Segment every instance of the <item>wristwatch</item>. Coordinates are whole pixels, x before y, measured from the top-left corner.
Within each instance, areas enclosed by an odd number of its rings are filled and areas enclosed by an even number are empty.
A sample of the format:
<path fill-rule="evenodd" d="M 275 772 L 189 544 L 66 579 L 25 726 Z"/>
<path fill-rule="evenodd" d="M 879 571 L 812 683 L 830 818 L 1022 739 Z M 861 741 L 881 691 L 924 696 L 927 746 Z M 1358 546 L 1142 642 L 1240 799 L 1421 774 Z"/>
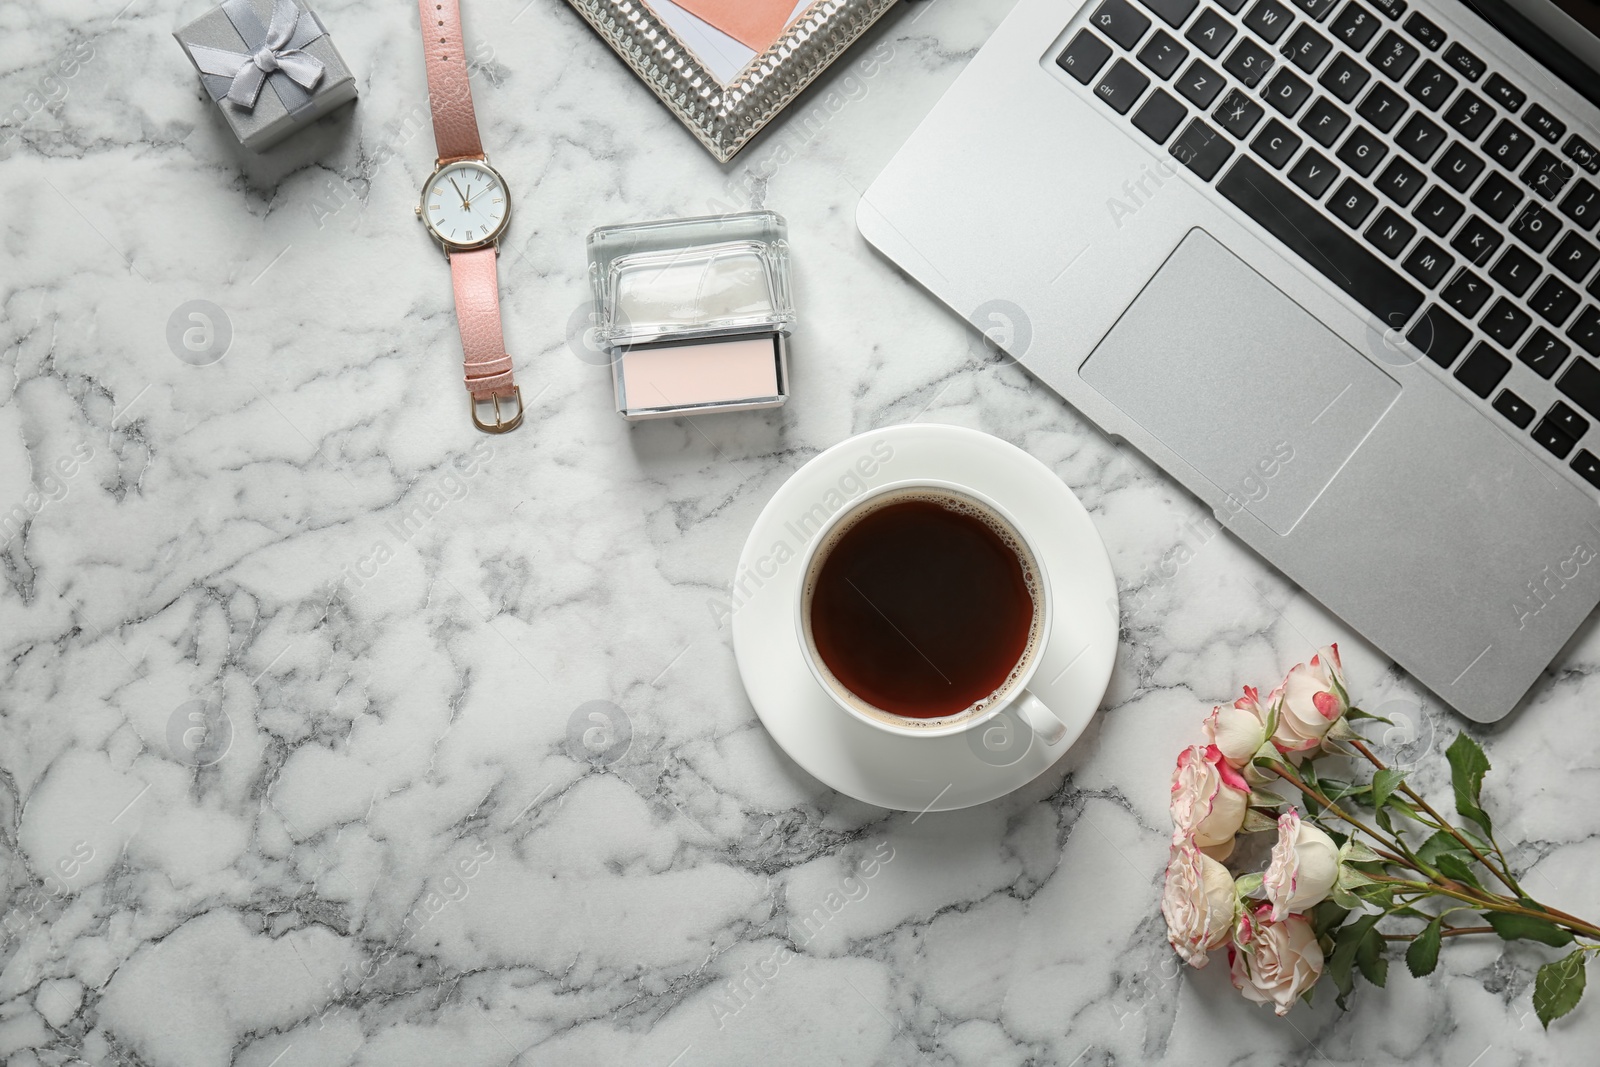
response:
<path fill-rule="evenodd" d="M 436 168 L 426 182 L 415 213 L 442 248 L 450 265 L 473 424 L 482 431 L 499 434 L 516 428 L 523 419 L 522 402 L 504 342 L 499 303 L 497 266 L 498 244 L 510 220 L 510 203 L 504 179 L 488 162 L 482 147 L 471 95 L 458 0 L 418 0 L 437 154 Z M 492 422 L 482 417 L 492 405 Z"/>

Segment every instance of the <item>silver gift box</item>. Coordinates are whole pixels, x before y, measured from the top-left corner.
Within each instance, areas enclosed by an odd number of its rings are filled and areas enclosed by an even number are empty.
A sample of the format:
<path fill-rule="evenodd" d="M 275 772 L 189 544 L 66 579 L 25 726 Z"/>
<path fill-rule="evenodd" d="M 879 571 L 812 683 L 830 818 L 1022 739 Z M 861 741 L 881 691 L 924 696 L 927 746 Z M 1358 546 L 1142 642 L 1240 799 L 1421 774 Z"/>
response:
<path fill-rule="evenodd" d="M 319 81 L 308 90 L 294 83 L 282 69 L 266 75 L 253 107 L 244 107 L 228 97 L 231 78 L 205 72 L 192 49 L 201 48 L 248 54 L 256 51 L 241 33 L 236 21 L 248 24 L 252 17 L 261 31 L 269 27 L 279 0 L 227 0 L 173 33 L 198 72 L 207 94 L 215 101 L 240 143 L 251 151 L 261 151 L 357 97 L 357 84 L 322 23 L 302 0 L 295 0 L 303 23 L 308 18 L 317 35 L 297 48 L 324 65 Z"/>

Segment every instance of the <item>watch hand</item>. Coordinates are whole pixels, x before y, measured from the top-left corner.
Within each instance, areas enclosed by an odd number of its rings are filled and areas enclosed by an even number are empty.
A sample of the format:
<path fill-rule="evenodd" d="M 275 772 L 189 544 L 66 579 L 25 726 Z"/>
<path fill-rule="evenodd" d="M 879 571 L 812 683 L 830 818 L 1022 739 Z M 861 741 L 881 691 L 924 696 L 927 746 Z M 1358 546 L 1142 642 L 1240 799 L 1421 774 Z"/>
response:
<path fill-rule="evenodd" d="M 458 194 L 461 198 L 465 207 L 468 198 L 466 194 L 461 191 L 460 187 L 453 177 L 450 177 L 451 184 L 455 187 Z"/>

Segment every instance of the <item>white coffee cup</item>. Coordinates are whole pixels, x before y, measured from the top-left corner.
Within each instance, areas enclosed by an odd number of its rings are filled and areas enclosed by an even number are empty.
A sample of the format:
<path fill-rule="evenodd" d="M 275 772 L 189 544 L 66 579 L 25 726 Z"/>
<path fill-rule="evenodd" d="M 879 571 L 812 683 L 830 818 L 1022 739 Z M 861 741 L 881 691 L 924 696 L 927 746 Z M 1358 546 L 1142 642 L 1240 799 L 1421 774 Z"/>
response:
<path fill-rule="evenodd" d="M 935 479 L 914 479 L 880 486 L 831 517 L 809 544 L 803 563 L 803 576 L 795 607 L 796 629 L 805 663 L 823 690 L 846 712 L 869 726 L 903 737 L 943 737 L 975 731 L 1010 707 L 1046 745 L 1060 741 L 1068 728 L 1027 686 L 1042 660 L 1050 633 L 1052 617 L 1051 593 L 1041 557 L 1013 518 L 996 503 L 970 487 Z M 876 706 L 849 689 L 828 668 L 817 649 L 811 629 L 811 602 L 817 576 L 840 537 L 863 517 L 901 500 L 931 500 L 976 512 L 1013 549 L 1027 579 L 1035 608 L 1028 644 L 1002 684 L 989 695 L 952 714 L 934 719 L 903 716 Z"/>

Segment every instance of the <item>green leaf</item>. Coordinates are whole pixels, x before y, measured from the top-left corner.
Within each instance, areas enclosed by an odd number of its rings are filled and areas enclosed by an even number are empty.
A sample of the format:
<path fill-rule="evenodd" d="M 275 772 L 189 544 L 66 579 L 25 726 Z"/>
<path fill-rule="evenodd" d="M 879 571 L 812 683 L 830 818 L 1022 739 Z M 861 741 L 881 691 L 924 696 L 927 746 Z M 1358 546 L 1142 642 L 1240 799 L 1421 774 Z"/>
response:
<path fill-rule="evenodd" d="M 1335 885 L 1347 891 L 1374 884 L 1378 884 L 1364 872 L 1357 868 L 1348 864 L 1340 864 Z"/>
<path fill-rule="evenodd" d="M 1483 916 L 1501 938 L 1508 941 L 1520 939 L 1540 942 L 1555 947 L 1561 947 L 1573 942 L 1573 934 L 1546 919 L 1509 913 L 1485 912 Z"/>
<path fill-rule="evenodd" d="M 1254 896 L 1260 889 L 1264 879 L 1263 875 L 1259 872 L 1241 876 L 1235 880 L 1235 891 L 1236 897 L 1242 899 Z"/>
<path fill-rule="evenodd" d="M 1431 866 L 1436 866 L 1440 856 L 1453 853 L 1466 857 L 1471 856 L 1455 838 L 1446 831 L 1440 830 L 1431 835 L 1415 853 L 1417 859 Z"/>
<path fill-rule="evenodd" d="M 1314 934 L 1320 939 L 1324 934 L 1340 925 L 1349 914 L 1349 910 L 1330 900 L 1325 900 L 1311 909 L 1310 920 Z"/>
<path fill-rule="evenodd" d="M 1432 973 L 1436 968 L 1441 941 L 1442 917 L 1435 917 L 1412 941 L 1406 952 L 1406 961 L 1408 969 L 1414 977 L 1422 977 Z"/>
<path fill-rule="evenodd" d="M 1396 797 L 1390 797 L 1385 810 L 1394 810 L 1417 822 L 1423 821 L 1420 811 L 1413 805 Z"/>
<path fill-rule="evenodd" d="M 1374 926 L 1368 929 L 1359 942 L 1356 954 L 1357 965 L 1364 976 L 1375 985 L 1382 987 L 1386 984 L 1388 961 L 1384 954 L 1386 941 Z"/>
<path fill-rule="evenodd" d="M 1394 886 L 1385 884 L 1376 884 L 1360 887 L 1353 891 L 1357 898 L 1386 910 L 1393 909 Z"/>
<path fill-rule="evenodd" d="M 1330 890 L 1329 898 L 1342 907 L 1352 910 L 1360 909 L 1362 903 L 1361 899 L 1353 894 L 1351 890 L 1340 884 L 1336 883 Z"/>
<path fill-rule="evenodd" d="M 1465 734 L 1459 734 L 1446 751 L 1452 774 L 1456 807 L 1459 814 L 1474 821 L 1488 834 L 1492 829 L 1489 817 L 1480 807 L 1482 779 L 1491 766 L 1480 746 Z"/>
<path fill-rule="evenodd" d="M 1471 869 L 1469 862 L 1470 854 L 1463 852 L 1447 852 L 1439 855 L 1435 864 L 1440 873 L 1453 880 L 1477 888 L 1482 888 L 1480 881 Z"/>
<path fill-rule="evenodd" d="M 1346 862 L 1353 863 L 1381 863 L 1382 859 L 1376 852 L 1359 839 L 1352 838 L 1340 849 L 1340 858 Z"/>
<path fill-rule="evenodd" d="M 1405 776 L 1405 771 L 1393 768 L 1387 768 L 1376 771 L 1372 780 L 1372 790 L 1374 808 L 1382 808 L 1402 782 Z"/>
<path fill-rule="evenodd" d="M 1239 832 L 1248 833 L 1254 833 L 1275 830 L 1277 826 L 1277 819 L 1247 807 Z"/>
<path fill-rule="evenodd" d="M 1368 915 L 1340 927 L 1337 934 L 1334 951 L 1327 964 L 1327 972 L 1332 978 L 1339 992 L 1337 1001 L 1341 1008 L 1346 1007 L 1346 1000 L 1353 988 L 1353 978 L 1351 972 L 1360 943 L 1381 917 L 1380 915 Z"/>
<path fill-rule="evenodd" d="M 1543 965 L 1537 973 L 1533 997 L 1533 1003 L 1538 1017 L 1546 1029 L 1552 1021 L 1565 1015 L 1574 1009 L 1584 993 L 1586 979 L 1584 950 L 1580 949 L 1559 960 Z"/>
<path fill-rule="evenodd" d="M 1382 716 L 1367 712 L 1359 708 L 1352 707 L 1347 710 L 1345 718 L 1353 720 L 1374 720 L 1390 725 L 1395 725 L 1391 719 Z"/>

